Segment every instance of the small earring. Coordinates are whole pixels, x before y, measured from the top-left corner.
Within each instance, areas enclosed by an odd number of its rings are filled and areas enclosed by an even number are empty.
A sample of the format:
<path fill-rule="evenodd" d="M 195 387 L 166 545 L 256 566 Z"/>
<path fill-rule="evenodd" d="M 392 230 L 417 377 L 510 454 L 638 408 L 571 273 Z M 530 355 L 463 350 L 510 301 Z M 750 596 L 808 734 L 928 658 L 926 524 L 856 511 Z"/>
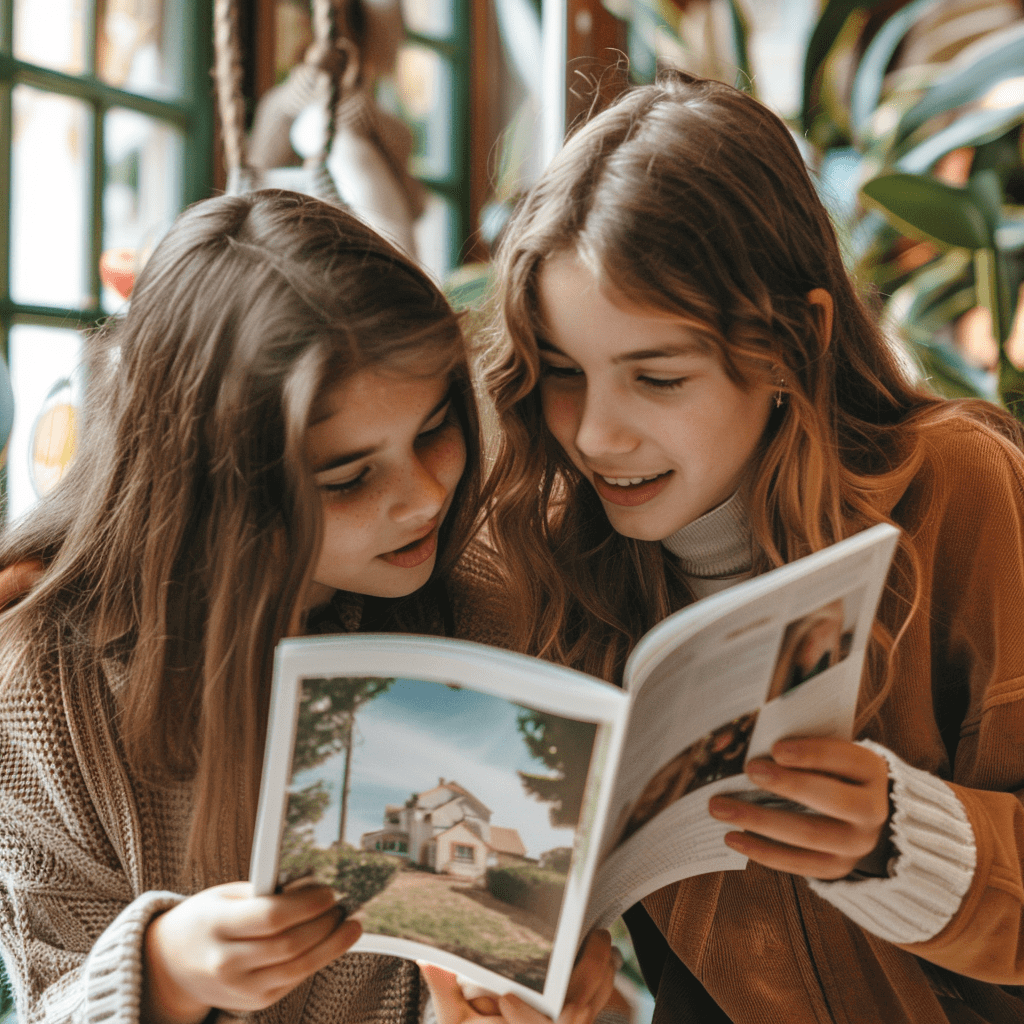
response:
<path fill-rule="evenodd" d="M 784 399 L 784 393 L 782 389 L 785 387 L 786 380 L 778 371 L 778 367 L 772 367 L 773 374 L 778 373 L 776 384 L 777 389 L 775 396 L 775 404 L 776 408 L 780 408 L 782 406 Z"/>

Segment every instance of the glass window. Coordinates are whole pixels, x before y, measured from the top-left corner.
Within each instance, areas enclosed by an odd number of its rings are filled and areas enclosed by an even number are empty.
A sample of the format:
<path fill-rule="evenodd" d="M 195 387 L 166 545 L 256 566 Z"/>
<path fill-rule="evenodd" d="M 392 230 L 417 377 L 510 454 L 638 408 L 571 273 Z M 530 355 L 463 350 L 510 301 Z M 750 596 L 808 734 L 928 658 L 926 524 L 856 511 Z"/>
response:
<path fill-rule="evenodd" d="M 15 324 L 11 329 L 8 340 L 11 381 L 15 399 L 15 416 L 8 454 L 7 476 L 8 496 L 8 517 L 11 521 L 23 515 L 40 495 L 56 483 L 70 462 L 76 440 L 80 400 L 82 337 L 78 331 Z"/>
<path fill-rule="evenodd" d="M 442 39 L 452 35 L 455 25 L 455 12 L 452 0 L 402 0 L 402 12 L 406 27 L 410 32 L 435 39 Z"/>
<path fill-rule="evenodd" d="M 210 0 L 8 0 L 9 37 L 0 36 L 0 87 L 9 91 L 12 117 L 0 119 L 0 203 L 7 204 L 11 234 L 0 232 L 0 321 L 0 354 L 9 360 L 16 412 L 6 472 L 0 481 L 8 497 L 8 515 L 21 515 L 60 477 L 75 448 L 83 378 L 77 369 L 82 351 L 82 332 L 123 306 L 139 267 L 184 204 L 208 196 L 213 177 Z"/>
<path fill-rule="evenodd" d="M 103 287 L 103 308 L 109 311 L 118 310 L 129 296 L 135 277 L 153 248 L 169 227 L 182 205 L 183 138 L 175 128 L 135 111 L 116 108 L 105 114 L 104 142 L 106 171 L 103 198 L 104 231 L 100 270 Z"/>
<path fill-rule="evenodd" d="M 448 177 L 452 171 L 452 76 L 450 63 L 436 51 L 425 46 L 410 44 L 402 47 L 398 55 L 395 77 L 396 92 L 400 105 L 400 113 L 413 131 L 414 147 L 412 158 L 412 171 L 419 176 L 436 179 Z"/>
<path fill-rule="evenodd" d="M 455 847 L 455 859 L 469 861 L 475 861 L 475 852 L 474 847 L 466 845 L 457 844 Z"/>
<path fill-rule="evenodd" d="M 97 76 L 109 84 L 128 91 L 153 96 L 171 96 L 181 92 L 182 21 L 179 3 L 162 0 L 108 0 L 99 7 L 104 12 L 97 31 Z"/>
<path fill-rule="evenodd" d="M 457 254 L 452 203 L 437 193 L 431 192 L 428 196 L 424 212 L 414 226 L 414 233 L 417 250 L 421 263 L 439 282 L 443 282 L 455 267 L 454 259 Z"/>
<path fill-rule="evenodd" d="M 92 113 L 83 101 L 17 84 L 13 91 L 11 251 L 11 296 L 16 303 L 56 307 L 83 308 L 88 305 L 88 200 Z"/>
<path fill-rule="evenodd" d="M 87 68 L 87 52 L 88 0 L 14 0 L 13 10 L 14 30 L 14 55 L 17 59 L 70 74 L 81 74 Z"/>

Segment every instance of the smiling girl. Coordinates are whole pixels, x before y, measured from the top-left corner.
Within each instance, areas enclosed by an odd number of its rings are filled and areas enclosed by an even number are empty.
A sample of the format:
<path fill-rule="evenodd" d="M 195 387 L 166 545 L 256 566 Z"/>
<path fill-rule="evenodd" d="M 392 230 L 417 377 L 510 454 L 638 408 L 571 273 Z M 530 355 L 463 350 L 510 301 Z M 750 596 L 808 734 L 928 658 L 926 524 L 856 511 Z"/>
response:
<path fill-rule="evenodd" d="M 326 887 L 256 898 L 244 881 L 258 792 L 274 647 L 281 638 L 301 631 L 397 628 L 498 639 L 485 563 L 469 543 L 480 481 L 478 428 L 460 325 L 436 287 L 409 260 L 344 211 L 292 193 L 266 192 L 211 200 L 187 210 L 158 247 L 137 283 L 126 318 L 92 343 L 90 403 L 79 453 L 69 474 L 2 543 L 0 565 L 39 560 L 46 572 L 20 603 L 0 617 L 0 937 L 22 1021 L 191 1023 L 239 1012 L 263 1022 L 416 1022 L 425 1001 L 415 963 L 365 954 L 342 955 L 360 935 L 359 924 L 344 921 Z M 577 966 L 565 1019 L 590 1023 L 611 992 L 611 954 L 607 933 L 592 936 Z M 477 1017 L 449 975 L 429 973 L 441 1024 Z M 515 998 L 488 1006 L 516 1024 L 546 1020 Z"/>
<path fill-rule="evenodd" d="M 499 260 L 503 338 L 489 380 L 504 433 L 493 479 L 492 540 L 508 567 L 513 629 L 524 649 L 615 680 L 642 633 L 680 606 L 882 522 L 904 530 L 872 635 L 857 724 L 860 742 L 792 737 L 745 767 L 757 786 L 807 806 L 809 815 L 713 797 L 710 812 L 734 825 L 725 842 L 750 858 L 746 870 L 700 876 L 655 892 L 626 915 L 662 1022 L 1019 1021 L 1024 1009 L 1011 988 L 1024 982 L 1024 814 L 1018 794 L 1024 790 L 1024 461 L 1018 424 L 990 405 L 941 401 L 915 384 L 853 290 L 829 222 L 785 124 L 750 97 L 724 85 L 675 74 L 630 92 L 578 131 L 521 204 L 507 228 Z"/>

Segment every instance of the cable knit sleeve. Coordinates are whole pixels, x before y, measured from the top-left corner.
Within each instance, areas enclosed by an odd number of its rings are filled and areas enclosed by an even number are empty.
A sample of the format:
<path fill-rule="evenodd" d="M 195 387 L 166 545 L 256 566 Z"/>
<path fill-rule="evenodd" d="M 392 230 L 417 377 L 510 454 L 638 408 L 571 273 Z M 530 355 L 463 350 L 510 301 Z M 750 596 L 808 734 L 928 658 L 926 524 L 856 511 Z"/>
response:
<path fill-rule="evenodd" d="M 7 650 L 0 653 L 7 674 L 0 695 L 0 943 L 14 993 L 19 1024 L 34 1022 L 88 1024 L 138 1022 L 142 982 L 142 938 L 150 918 L 184 898 L 171 892 L 140 892 L 124 864 L 138 858 L 123 856 L 132 844 L 105 829 L 96 803 L 116 805 L 128 833 L 134 812 L 113 791 L 98 795 L 81 769 L 82 741 L 69 726 L 57 679 L 18 680 Z"/>
<path fill-rule="evenodd" d="M 923 557 L 920 567 L 922 606 L 895 651 L 893 688 L 881 719 L 878 750 L 888 761 L 894 801 L 894 841 L 899 854 L 889 879 L 814 883 L 814 890 L 867 930 L 946 970 L 995 985 L 1024 985 L 1024 661 L 1024 459 L 1016 449 L 971 424 L 957 421 L 931 434 L 926 468 L 893 516 L 917 542 Z"/>
<path fill-rule="evenodd" d="M 890 861 L 888 878 L 828 881 L 809 879 L 810 887 L 860 926 L 889 942 L 906 944 L 926 941 L 939 933 L 955 915 L 972 880 L 976 862 L 975 838 L 965 810 L 952 789 L 930 773 L 911 767 L 886 748 L 869 740 L 861 743 L 887 760 L 892 788 L 892 842 L 898 854 Z"/>

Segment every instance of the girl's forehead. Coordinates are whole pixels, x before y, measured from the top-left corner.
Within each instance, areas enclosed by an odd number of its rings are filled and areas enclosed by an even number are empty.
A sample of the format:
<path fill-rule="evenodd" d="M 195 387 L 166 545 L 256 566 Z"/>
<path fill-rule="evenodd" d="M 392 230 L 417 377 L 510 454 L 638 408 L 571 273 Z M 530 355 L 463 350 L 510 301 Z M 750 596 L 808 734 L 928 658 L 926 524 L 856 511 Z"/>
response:
<path fill-rule="evenodd" d="M 616 362 L 675 356 L 705 356 L 714 352 L 699 324 L 681 315 L 647 304 L 638 304 L 612 288 L 587 265 L 572 254 L 561 254 L 546 261 L 540 272 L 537 290 L 541 325 L 537 340 L 542 348 L 579 349 L 595 355 L 601 354 Z"/>
<path fill-rule="evenodd" d="M 451 381 L 449 373 L 426 375 L 399 374 L 370 367 L 355 372 L 336 385 L 325 397 L 325 414 L 307 428 L 305 443 L 307 458 L 314 471 L 320 471 L 327 465 L 344 463 L 408 443 L 445 406 L 451 392 Z"/>
<path fill-rule="evenodd" d="M 453 360 L 445 353 L 424 353 L 380 363 L 372 363 L 338 374 L 328 376 L 312 405 L 309 421 L 310 427 L 336 414 L 343 405 L 350 405 L 356 396 L 371 394 L 382 395 L 389 387 L 421 382 L 428 388 L 447 390 L 451 385 L 453 374 Z"/>

